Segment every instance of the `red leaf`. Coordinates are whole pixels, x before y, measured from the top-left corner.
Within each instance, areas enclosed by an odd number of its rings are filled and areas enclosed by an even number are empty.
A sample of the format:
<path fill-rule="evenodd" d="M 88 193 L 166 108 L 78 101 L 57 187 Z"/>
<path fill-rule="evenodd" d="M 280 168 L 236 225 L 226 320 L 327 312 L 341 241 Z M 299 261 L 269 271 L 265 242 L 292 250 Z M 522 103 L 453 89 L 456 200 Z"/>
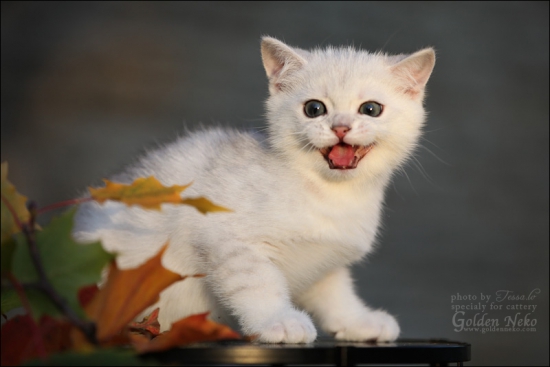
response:
<path fill-rule="evenodd" d="M 97 285 L 93 284 L 93 285 L 86 286 L 79 289 L 78 294 L 78 298 L 80 305 L 84 308 L 90 303 L 97 293 L 98 293 L 99 289 Z"/>
<path fill-rule="evenodd" d="M 1 365 L 18 365 L 27 360 L 40 357 L 44 353 L 40 353 L 39 338 L 42 338 L 43 346 L 47 355 L 55 352 L 59 352 L 67 350 L 71 348 L 70 330 L 74 327 L 67 322 L 58 320 L 48 316 L 43 316 L 38 323 L 39 334 L 36 335 L 31 316 L 27 315 L 21 315 L 7 321 L 1 328 Z"/>
<path fill-rule="evenodd" d="M 160 334 L 160 325 L 158 321 L 159 308 L 156 308 L 151 314 L 145 317 L 142 321 L 138 322 L 131 322 L 129 325 L 130 331 L 144 335 L 151 339 L 156 336 Z"/>

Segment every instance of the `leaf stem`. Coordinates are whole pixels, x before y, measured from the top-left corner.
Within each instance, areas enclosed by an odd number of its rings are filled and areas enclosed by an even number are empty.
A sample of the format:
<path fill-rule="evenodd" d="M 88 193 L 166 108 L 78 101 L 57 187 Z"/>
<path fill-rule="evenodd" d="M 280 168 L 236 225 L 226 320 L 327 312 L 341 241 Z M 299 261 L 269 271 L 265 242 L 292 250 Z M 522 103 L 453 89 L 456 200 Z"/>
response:
<path fill-rule="evenodd" d="M 28 209 L 30 213 L 30 217 L 29 222 L 24 224 L 22 229 L 27 241 L 31 258 L 38 274 L 39 280 L 35 286 L 47 295 L 61 312 L 68 318 L 71 323 L 81 330 L 91 343 L 97 344 L 95 333 L 95 324 L 92 322 L 88 322 L 80 319 L 74 310 L 70 307 L 65 299 L 57 292 L 49 281 L 41 260 L 39 251 L 36 242 L 35 218 L 37 213 L 36 204 L 33 200 L 28 203 Z"/>
<path fill-rule="evenodd" d="M 68 200 L 51 204 L 37 210 L 37 214 L 41 214 L 45 212 L 63 207 L 67 206 L 74 205 L 84 202 L 92 201 L 94 199 L 91 197 L 87 197 L 85 198 L 81 198 Z"/>

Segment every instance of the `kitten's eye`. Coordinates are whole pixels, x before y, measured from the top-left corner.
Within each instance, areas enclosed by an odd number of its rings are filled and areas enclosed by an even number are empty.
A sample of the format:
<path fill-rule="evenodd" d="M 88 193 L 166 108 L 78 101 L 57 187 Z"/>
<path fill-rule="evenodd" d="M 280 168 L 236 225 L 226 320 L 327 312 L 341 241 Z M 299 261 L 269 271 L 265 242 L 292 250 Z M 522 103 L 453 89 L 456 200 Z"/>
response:
<path fill-rule="evenodd" d="M 383 109 L 382 107 L 383 106 L 378 103 L 373 101 L 369 101 L 362 104 L 359 109 L 359 113 L 367 115 L 373 117 L 377 117 L 381 114 Z"/>
<path fill-rule="evenodd" d="M 304 106 L 304 111 L 305 115 L 311 118 L 314 118 L 325 114 L 326 113 L 326 109 L 325 105 L 321 102 L 316 100 L 311 100 L 307 102 L 306 102 Z"/>

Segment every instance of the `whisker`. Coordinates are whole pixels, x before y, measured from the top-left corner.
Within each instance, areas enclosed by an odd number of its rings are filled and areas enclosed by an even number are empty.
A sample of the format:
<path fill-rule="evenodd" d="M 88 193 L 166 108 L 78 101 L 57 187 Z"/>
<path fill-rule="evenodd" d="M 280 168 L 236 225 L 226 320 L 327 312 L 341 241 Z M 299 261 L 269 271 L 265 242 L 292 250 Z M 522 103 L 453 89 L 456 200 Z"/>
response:
<path fill-rule="evenodd" d="M 399 167 L 398 171 L 404 174 L 408 181 L 411 187 L 411 188 L 416 195 L 419 196 L 419 195 L 414 186 L 409 176 L 404 168 L 405 167 Z"/>
<path fill-rule="evenodd" d="M 425 180 L 433 186 L 439 189 L 443 189 L 438 185 L 437 185 L 433 179 L 431 178 L 418 159 L 414 156 L 411 157 L 411 162 L 415 168 L 419 171 Z"/>
<path fill-rule="evenodd" d="M 428 148 L 421 144 L 419 144 L 419 148 L 420 148 L 428 152 L 429 153 L 440 162 L 450 167 L 453 165 L 445 161 Z"/>

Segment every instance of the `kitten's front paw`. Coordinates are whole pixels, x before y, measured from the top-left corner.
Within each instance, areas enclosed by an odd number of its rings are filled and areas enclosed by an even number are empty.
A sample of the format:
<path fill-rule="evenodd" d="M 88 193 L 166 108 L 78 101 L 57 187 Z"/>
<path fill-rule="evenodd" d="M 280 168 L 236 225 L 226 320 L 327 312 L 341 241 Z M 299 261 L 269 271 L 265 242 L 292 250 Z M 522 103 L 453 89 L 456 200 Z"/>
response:
<path fill-rule="evenodd" d="M 294 309 L 290 309 L 280 313 L 262 325 L 256 330 L 252 330 L 252 333 L 257 335 L 260 342 L 269 343 L 309 343 L 314 341 L 317 336 L 317 332 L 309 316 L 303 312 Z"/>
<path fill-rule="evenodd" d="M 400 332 L 399 326 L 395 318 L 384 311 L 377 310 L 366 313 L 362 318 L 344 327 L 336 332 L 335 338 L 339 340 L 358 341 L 374 341 L 383 342 L 394 341 L 398 336 Z"/>

